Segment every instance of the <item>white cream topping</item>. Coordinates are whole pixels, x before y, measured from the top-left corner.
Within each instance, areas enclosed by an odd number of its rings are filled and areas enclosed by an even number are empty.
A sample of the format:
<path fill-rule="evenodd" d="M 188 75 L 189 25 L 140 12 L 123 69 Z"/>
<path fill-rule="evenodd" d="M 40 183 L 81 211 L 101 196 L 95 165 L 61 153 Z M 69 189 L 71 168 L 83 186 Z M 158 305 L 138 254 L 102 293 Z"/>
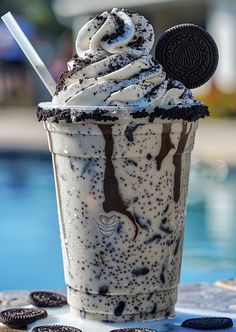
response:
<path fill-rule="evenodd" d="M 103 106 L 108 105 L 123 105 L 139 107 L 144 107 L 151 111 L 158 106 L 189 104 L 196 102 L 189 91 L 182 84 L 167 77 L 161 65 L 156 62 L 149 53 L 154 43 L 154 35 L 153 28 L 149 22 L 142 16 L 136 13 L 129 12 L 125 10 L 114 8 L 110 13 L 105 12 L 89 21 L 79 32 L 76 41 L 76 49 L 78 57 L 68 62 L 68 71 L 60 82 L 61 86 L 58 93 L 53 97 L 53 103 L 59 105 Z"/>
<path fill-rule="evenodd" d="M 99 53 L 109 54 L 129 52 L 138 56 L 149 53 L 154 43 L 154 33 L 152 25 L 142 16 L 136 13 L 132 13 L 115 8 L 110 12 L 112 13 L 105 12 L 86 23 L 79 32 L 76 39 L 76 50 L 78 55 L 83 58 L 90 54 Z M 143 40 L 142 46 L 138 49 L 130 44 L 139 38 Z"/>

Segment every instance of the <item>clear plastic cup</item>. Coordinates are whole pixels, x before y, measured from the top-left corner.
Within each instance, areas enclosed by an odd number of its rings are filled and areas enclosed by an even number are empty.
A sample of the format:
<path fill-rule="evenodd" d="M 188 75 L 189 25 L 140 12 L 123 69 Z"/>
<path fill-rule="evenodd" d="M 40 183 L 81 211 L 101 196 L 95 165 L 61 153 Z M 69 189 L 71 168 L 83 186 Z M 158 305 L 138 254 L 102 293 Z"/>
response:
<path fill-rule="evenodd" d="M 114 321 L 122 320 L 158 319 L 173 316 L 180 274 L 190 163 L 190 158 L 198 122 L 173 121 L 156 119 L 150 123 L 146 118 L 134 119 L 128 115 L 132 110 L 108 107 L 108 111 L 111 116 L 118 116 L 118 120 L 101 121 L 92 119 L 75 123 L 44 121 L 48 137 L 49 147 L 52 154 L 56 187 L 65 278 L 68 289 L 68 301 L 73 311 L 83 318 Z M 71 106 L 69 112 L 76 117 L 80 112 L 93 113 L 95 108 Z M 42 103 L 41 108 L 54 107 Z M 68 108 L 62 111 L 68 112 Z"/>

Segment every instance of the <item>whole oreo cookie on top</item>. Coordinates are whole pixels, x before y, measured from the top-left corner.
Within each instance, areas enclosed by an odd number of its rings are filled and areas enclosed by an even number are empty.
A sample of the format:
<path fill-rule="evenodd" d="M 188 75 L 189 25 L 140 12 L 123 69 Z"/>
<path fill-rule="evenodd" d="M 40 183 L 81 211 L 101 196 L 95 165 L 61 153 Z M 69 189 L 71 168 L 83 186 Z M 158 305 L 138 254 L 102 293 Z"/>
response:
<path fill-rule="evenodd" d="M 67 301 L 66 296 L 63 295 L 58 293 L 47 291 L 33 291 L 35 292 L 31 292 L 29 296 L 30 298 L 31 303 L 38 307 L 60 307 L 67 304 Z"/>
<path fill-rule="evenodd" d="M 214 73 L 217 67 L 219 58 L 217 46 L 211 35 L 205 30 L 199 26 L 192 24 L 180 24 L 182 25 L 177 25 L 167 30 L 162 34 L 157 43 L 155 52 L 156 58 L 163 66 L 168 75 L 177 80 L 183 83 L 186 87 L 191 89 L 199 87 L 208 81 Z"/>
<path fill-rule="evenodd" d="M 197 318 L 193 318 L 183 321 L 181 325 L 188 328 L 202 330 L 213 330 L 224 329 L 233 327 L 233 323 L 232 319 L 225 317 L 201 317 Z"/>

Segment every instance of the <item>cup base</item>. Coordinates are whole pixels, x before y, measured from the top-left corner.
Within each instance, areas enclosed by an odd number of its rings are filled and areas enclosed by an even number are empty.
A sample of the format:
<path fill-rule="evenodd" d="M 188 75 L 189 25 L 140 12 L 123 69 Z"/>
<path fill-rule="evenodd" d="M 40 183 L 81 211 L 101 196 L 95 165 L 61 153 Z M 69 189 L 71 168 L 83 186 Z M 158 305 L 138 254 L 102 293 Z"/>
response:
<path fill-rule="evenodd" d="M 119 321 L 131 321 L 160 319 L 164 319 L 174 317 L 175 313 L 175 304 L 177 300 L 177 287 L 160 291 L 160 290 L 147 294 L 119 295 L 109 295 L 89 294 L 80 292 L 68 287 L 68 296 L 67 298 L 72 312 L 74 316 L 93 320 L 112 322 Z"/>
<path fill-rule="evenodd" d="M 173 304 L 173 306 L 169 308 L 164 310 L 158 311 L 154 314 L 148 313 L 143 312 L 138 314 L 123 315 L 118 317 L 116 316 L 112 316 L 108 314 L 93 313 L 75 309 L 75 308 L 71 307 L 70 311 L 74 317 L 75 317 L 106 322 L 120 322 L 118 321 L 127 322 L 133 321 L 154 320 L 159 320 L 163 319 L 174 318 L 175 316 L 175 307 Z"/>

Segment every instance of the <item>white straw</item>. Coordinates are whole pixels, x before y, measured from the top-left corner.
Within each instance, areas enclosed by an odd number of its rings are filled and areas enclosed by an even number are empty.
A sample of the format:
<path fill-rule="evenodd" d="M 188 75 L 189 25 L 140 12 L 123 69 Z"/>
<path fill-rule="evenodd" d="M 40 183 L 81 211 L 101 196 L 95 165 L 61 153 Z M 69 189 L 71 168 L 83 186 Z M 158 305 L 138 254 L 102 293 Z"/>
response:
<path fill-rule="evenodd" d="M 32 45 L 23 32 L 10 12 L 7 13 L 1 17 L 2 19 L 13 36 L 30 62 L 37 73 L 52 96 L 54 95 L 56 87 L 56 83 L 49 72 L 45 65 L 35 50 Z"/>

